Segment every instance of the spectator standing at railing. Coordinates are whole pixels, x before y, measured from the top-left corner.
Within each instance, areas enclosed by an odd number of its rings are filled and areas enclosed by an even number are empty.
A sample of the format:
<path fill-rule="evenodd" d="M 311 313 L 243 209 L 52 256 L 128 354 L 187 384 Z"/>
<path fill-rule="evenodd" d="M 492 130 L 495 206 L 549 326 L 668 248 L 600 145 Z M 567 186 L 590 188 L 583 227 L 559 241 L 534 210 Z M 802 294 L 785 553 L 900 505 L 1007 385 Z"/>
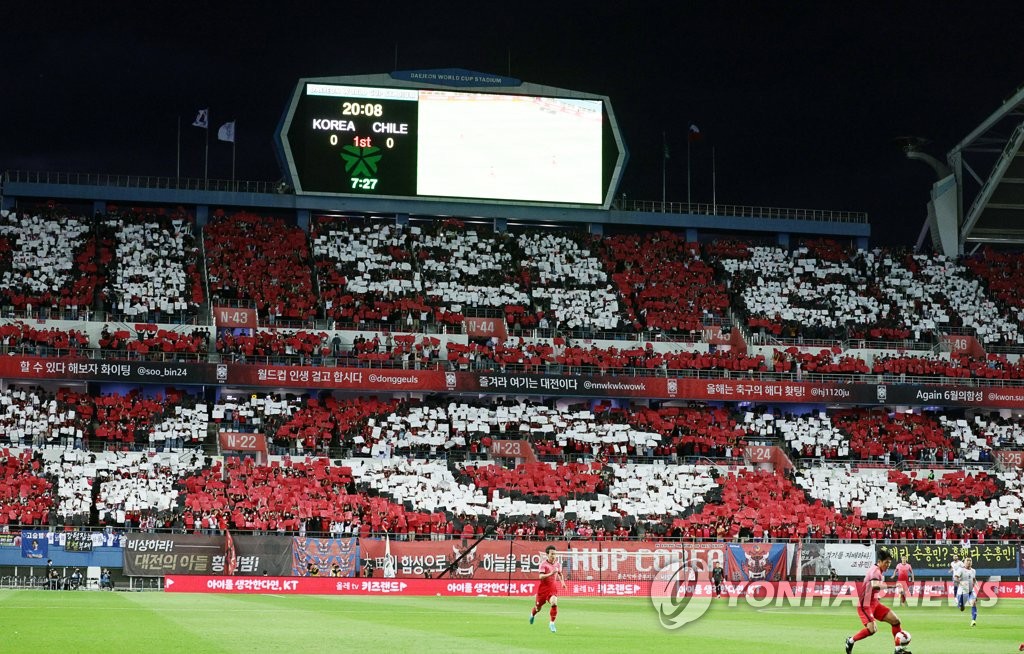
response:
<path fill-rule="evenodd" d="M 52 559 L 48 559 L 46 565 L 46 578 L 48 590 L 59 590 L 59 573 L 53 564 Z"/>

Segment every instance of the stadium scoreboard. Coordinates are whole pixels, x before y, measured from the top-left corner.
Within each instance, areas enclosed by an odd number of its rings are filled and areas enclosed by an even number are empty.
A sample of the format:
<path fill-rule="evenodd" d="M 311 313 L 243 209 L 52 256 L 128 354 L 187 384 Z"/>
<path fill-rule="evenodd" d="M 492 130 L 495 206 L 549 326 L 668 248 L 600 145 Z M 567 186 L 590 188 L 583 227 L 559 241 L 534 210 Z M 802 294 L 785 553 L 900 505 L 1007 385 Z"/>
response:
<path fill-rule="evenodd" d="M 290 136 L 293 150 L 301 154 L 295 159 L 302 190 L 314 192 L 412 196 L 417 195 L 418 125 L 418 93 L 410 90 L 319 84 L 308 84 L 297 109 Z"/>
<path fill-rule="evenodd" d="M 359 84 L 304 80 L 299 84 L 279 135 L 287 169 L 297 193 L 405 198 L 515 202 L 597 207 L 606 204 L 624 157 L 609 105 L 601 97 L 576 97 Z"/>

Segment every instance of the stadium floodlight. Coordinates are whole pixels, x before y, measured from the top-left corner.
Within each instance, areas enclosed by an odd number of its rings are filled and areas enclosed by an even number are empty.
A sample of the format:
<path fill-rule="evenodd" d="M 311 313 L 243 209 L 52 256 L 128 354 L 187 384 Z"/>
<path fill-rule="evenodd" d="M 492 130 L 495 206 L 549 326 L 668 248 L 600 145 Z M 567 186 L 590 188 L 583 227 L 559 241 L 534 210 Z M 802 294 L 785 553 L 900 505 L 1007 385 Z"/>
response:
<path fill-rule="evenodd" d="M 921 150 L 922 147 L 932 142 L 922 137 L 914 136 L 901 136 L 893 139 L 893 142 L 900 147 L 908 159 L 920 161 L 930 166 L 936 173 L 939 179 L 949 176 L 952 172 L 948 165 Z"/>
<path fill-rule="evenodd" d="M 900 136 L 892 140 L 900 148 L 908 159 L 919 161 L 931 167 L 937 176 L 937 180 L 933 186 L 932 198 L 928 205 L 927 214 L 916 242 L 915 249 L 920 250 L 928 233 L 931 233 L 933 247 L 938 251 L 943 251 L 946 255 L 956 254 L 959 246 L 956 236 L 956 211 L 950 209 L 947 203 L 936 206 L 936 198 L 943 196 L 950 188 L 943 189 L 943 180 L 952 178 L 952 170 L 948 165 L 920 149 L 931 142 L 930 140 L 917 136 Z"/>

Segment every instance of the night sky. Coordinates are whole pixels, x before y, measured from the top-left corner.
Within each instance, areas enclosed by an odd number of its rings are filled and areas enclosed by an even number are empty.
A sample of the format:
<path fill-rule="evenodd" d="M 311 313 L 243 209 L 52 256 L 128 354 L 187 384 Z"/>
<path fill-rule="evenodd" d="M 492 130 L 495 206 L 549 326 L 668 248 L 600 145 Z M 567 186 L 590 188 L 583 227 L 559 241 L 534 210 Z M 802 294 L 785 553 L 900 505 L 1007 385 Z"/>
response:
<path fill-rule="evenodd" d="M 692 122 L 705 137 L 692 151 L 694 202 L 712 201 L 711 151 L 716 153 L 718 203 L 868 211 L 876 243 L 912 243 L 922 223 L 933 173 L 924 165 L 906 160 L 891 139 L 914 134 L 933 141 L 925 150 L 941 157 L 1024 83 L 1024 48 L 1019 47 L 1024 11 L 1020 2 L 706 2 L 650 3 L 593 1 L 554 3 L 237 2 L 233 3 L 32 3 L 5 10 L 0 87 L 3 96 L 0 133 L 0 169 L 175 175 L 178 119 L 181 123 L 181 175 L 202 177 L 204 131 L 190 126 L 198 108 L 210 107 L 212 138 L 221 123 L 237 120 L 237 177 L 271 181 L 281 177 L 271 147 L 272 134 L 299 77 L 389 73 L 398 70 L 455 67 L 506 75 L 541 84 L 609 95 L 631 156 L 619 191 L 635 199 L 661 199 L 662 132 L 672 152 L 667 167 L 668 199 L 686 201 L 686 132 Z M 210 140 L 210 177 L 230 178 L 231 145 Z"/>

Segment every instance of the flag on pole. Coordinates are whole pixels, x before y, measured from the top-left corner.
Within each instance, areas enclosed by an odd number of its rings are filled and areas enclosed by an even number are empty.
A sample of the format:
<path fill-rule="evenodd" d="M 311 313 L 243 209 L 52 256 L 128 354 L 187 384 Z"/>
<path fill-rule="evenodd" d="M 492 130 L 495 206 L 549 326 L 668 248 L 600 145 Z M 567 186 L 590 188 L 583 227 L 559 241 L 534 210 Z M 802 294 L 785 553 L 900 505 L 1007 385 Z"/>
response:
<path fill-rule="evenodd" d="M 697 141 L 701 139 L 701 133 L 699 128 L 694 124 L 689 125 L 689 132 L 688 137 L 691 142 Z"/>
<path fill-rule="evenodd" d="M 235 143 L 235 120 L 221 125 L 218 131 L 218 140 Z"/>
<path fill-rule="evenodd" d="M 394 578 L 396 575 L 396 559 L 391 555 L 390 540 L 389 535 L 386 535 L 385 554 L 383 566 L 383 574 L 384 578 Z"/>
<path fill-rule="evenodd" d="M 208 108 L 199 110 L 195 119 L 192 126 L 208 129 L 208 122 L 209 124 L 208 115 Z"/>
<path fill-rule="evenodd" d="M 237 568 L 237 554 L 233 537 L 229 529 L 226 530 L 225 547 L 225 575 L 234 575 Z"/>

